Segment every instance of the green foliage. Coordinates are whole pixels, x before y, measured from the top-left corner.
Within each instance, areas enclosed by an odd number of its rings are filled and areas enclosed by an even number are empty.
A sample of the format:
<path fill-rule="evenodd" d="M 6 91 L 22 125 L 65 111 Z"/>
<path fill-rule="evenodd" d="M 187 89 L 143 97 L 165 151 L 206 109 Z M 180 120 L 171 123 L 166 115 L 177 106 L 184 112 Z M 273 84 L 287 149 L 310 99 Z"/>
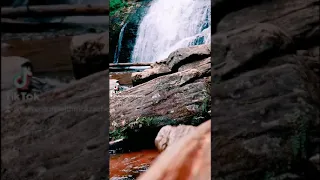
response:
<path fill-rule="evenodd" d="M 121 128 L 117 128 L 109 134 L 112 139 L 126 139 L 127 137 L 126 133 L 127 127 L 123 127 Z"/>
<path fill-rule="evenodd" d="M 207 94 L 204 99 L 200 107 L 200 112 L 194 115 L 188 123 L 190 125 L 197 126 L 204 122 L 205 121 L 209 119 L 210 119 L 211 115 L 207 112 L 209 111 L 211 106 L 210 105 L 211 101 L 210 101 L 211 96 Z"/>
<path fill-rule="evenodd" d="M 110 14 L 112 15 L 117 11 L 126 6 L 127 6 L 127 2 L 126 4 L 125 0 L 110 0 Z"/>
<path fill-rule="evenodd" d="M 144 117 L 138 118 L 134 121 L 130 123 L 129 124 L 128 126 L 132 129 L 147 127 L 157 127 L 167 125 L 177 125 L 177 122 L 168 118 L 161 116 L 157 117 Z"/>
<path fill-rule="evenodd" d="M 201 106 L 201 115 L 206 115 L 210 109 L 210 105 L 209 102 L 210 104 L 210 99 L 208 98 L 212 98 L 210 96 L 206 96 L 206 97 L 203 102 Z"/>
<path fill-rule="evenodd" d="M 133 131 L 137 131 L 140 129 L 145 128 L 149 128 L 160 127 L 166 125 L 178 125 L 178 123 L 177 122 L 173 120 L 162 116 L 157 116 L 159 117 L 141 117 L 129 123 L 122 127 L 115 128 L 115 130 L 111 132 L 110 133 L 110 137 L 113 139 L 122 139 L 122 138 L 126 139 L 128 138 L 128 134 Z"/>

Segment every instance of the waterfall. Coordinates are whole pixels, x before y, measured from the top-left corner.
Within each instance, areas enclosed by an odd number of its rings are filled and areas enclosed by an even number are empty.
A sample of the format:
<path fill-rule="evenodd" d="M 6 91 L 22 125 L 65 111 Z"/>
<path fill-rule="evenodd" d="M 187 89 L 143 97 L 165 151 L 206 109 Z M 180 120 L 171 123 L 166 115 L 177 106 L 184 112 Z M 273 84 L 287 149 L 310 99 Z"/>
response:
<path fill-rule="evenodd" d="M 121 49 L 122 44 L 122 40 L 125 27 L 127 26 L 128 22 L 124 24 L 120 31 L 119 36 L 118 42 L 116 50 L 114 57 L 114 63 L 118 63 L 118 61 Z"/>
<path fill-rule="evenodd" d="M 151 5 L 147 13 L 140 24 L 138 30 L 138 34 L 131 58 L 131 62 L 155 62 L 167 58 L 170 53 L 180 48 L 203 44 L 206 43 L 210 43 L 211 39 L 211 0 L 154 0 Z"/>

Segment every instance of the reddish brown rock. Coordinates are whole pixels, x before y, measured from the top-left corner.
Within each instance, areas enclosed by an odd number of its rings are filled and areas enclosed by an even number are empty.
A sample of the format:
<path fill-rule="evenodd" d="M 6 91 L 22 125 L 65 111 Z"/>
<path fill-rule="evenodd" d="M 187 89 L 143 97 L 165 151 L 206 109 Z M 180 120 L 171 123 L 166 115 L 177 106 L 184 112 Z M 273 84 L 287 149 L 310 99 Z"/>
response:
<path fill-rule="evenodd" d="M 190 123 L 193 117 L 202 115 L 199 114 L 205 114 L 209 117 L 208 110 L 210 109 L 211 101 L 209 88 L 210 84 L 211 66 L 210 47 L 207 45 L 203 45 L 199 46 L 180 49 L 174 52 L 165 60 L 154 64 L 151 69 L 141 72 L 133 74 L 134 78 L 138 78 L 140 82 L 144 82 L 120 93 L 121 95 L 114 97 L 110 97 L 110 114 L 111 124 L 121 124 L 122 121 L 126 125 L 141 117 L 154 117 L 165 116 L 181 124 Z M 164 66 L 169 71 L 163 72 L 158 69 L 159 66 Z M 110 131 L 117 129 L 115 127 L 111 126 Z M 152 75 L 153 72 L 156 76 Z M 163 125 L 168 125 L 164 123 Z"/>
<path fill-rule="evenodd" d="M 155 140 L 155 144 L 159 151 L 163 151 L 169 147 L 176 143 L 182 138 L 193 132 L 195 128 L 194 126 L 186 125 L 172 126 L 169 125 L 162 127 L 158 133 L 156 138 Z"/>
<path fill-rule="evenodd" d="M 206 122 L 197 127 L 193 132 L 186 136 L 166 150 L 162 152 L 162 153 L 145 173 L 140 176 L 137 180 L 182 180 L 207 180 L 211 179 L 211 121 L 206 121 Z"/>
<path fill-rule="evenodd" d="M 207 58 L 211 62 L 211 45 L 206 45 L 202 45 L 185 48 L 181 48 L 171 53 L 166 59 L 152 64 L 150 69 L 148 69 L 142 72 L 133 73 L 132 78 L 133 84 L 136 85 L 143 83 L 164 75 L 182 71 L 194 68 L 200 70 L 205 70 L 209 67 L 197 67 L 198 63 L 204 65 L 203 60 Z M 210 68 L 210 64 L 209 65 Z"/>

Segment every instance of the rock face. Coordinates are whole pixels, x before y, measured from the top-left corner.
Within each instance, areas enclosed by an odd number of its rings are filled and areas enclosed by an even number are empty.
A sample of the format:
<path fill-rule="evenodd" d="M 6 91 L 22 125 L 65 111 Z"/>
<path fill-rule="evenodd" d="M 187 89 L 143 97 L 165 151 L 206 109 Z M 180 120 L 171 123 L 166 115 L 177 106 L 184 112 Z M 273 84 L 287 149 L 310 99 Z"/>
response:
<path fill-rule="evenodd" d="M 212 36 L 212 107 L 211 111 L 212 119 L 212 179 L 220 180 L 225 179 L 235 180 L 240 179 L 254 180 L 259 179 L 313 179 L 320 176 L 319 172 L 312 159 L 320 150 L 319 144 L 320 114 L 319 110 L 320 98 L 320 80 L 319 73 L 320 65 L 318 47 L 315 41 L 319 36 L 319 3 L 315 0 L 301 1 L 297 0 L 261 1 L 241 1 L 241 10 L 232 7 L 228 4 L 237 2 L 232 0 L 219 0 L 212 4 L 214 34 Z"/>
<path fill-rule="evenodd" d="M 182 138 L 191 133 L 196 128 L 193 126 L 182 125 L 176 126 L 172 126 L 168 125 L 163 127 L 162 127 L 158 133 L 155 139 L 155 144 L 159 151 L 163 151 L 177 142 Z"/>
<path fill-rule="evenodd" d="M 14 103 L 6 112 L 2 111 L 1 116 L 1 179 L 5 180 L 22 179 L 35 180 L 68 179 L 72 180 L 87 179 L 105 179 L 108 177 L 107 172 L 108 135 L 107 131 L 108 123 L 108 106 L 107 102 L 108 96 L 108 71 L 104 71 L 71 83 L 69 86 L 46 93 L 40 96 L 38 101 L 24 102 Z"/>
<path fill-rule="evenodd" d="M 163 152 L 158 157 L 148 170 L 148 171 L 141 175 L 138 180 L 179 180 L 207 180 L 211 178 L 211 151 L 211 121 L 206 121 L 206 122 L 197 127 L 191 132 L 169 148 Z"/>
<path fill-rule="evenodd" d="M 153 64 L 152 68 L 139 73 L 132 74 L 135 86 L 122 92 L 119 96 L 110 97 L 110 114 L 111 124 L 110 128 L 111 134 L 120 134 L 115 132 L 125 132 L 120 129 L 136 129 L 136 133 L 132 132 L 131 137 L 141 138 L 150 137 L 143 142 L 149 141 L 154 147 L 154 140 L 158 132 L 162 126 L 183 124 L 190 125 L 198 125 L 202 122 L 210 117 L 209 111 L 211 103 L 210 92 L 211 71 L 210 52 L 210 47 L 205 45 L 188 48 L 184 48 L 172 53 L 168 58 L 158 63 Z M 143 133 L 151 133 L 148 135 Z M 164 68 L 157 68 L 160 66 Z"/>
<path fill-rule="evenodd" d="M 106 70 L 108 67 L 109 44 L 109 32 L 98 34 L 89 34 L 76 36 L 72 38 L 71 45 L 71 57 L 73 66 L 74 78 L 79 79 L 100 71 Z"/>
<path fill-rule="evenodd" d="M 122 43 L 121 50 L 118 55 L 119 59 L 117 61 L 121 63 L 130 62 L 130 57 L 134 47 L 138 29 L 140 22 L 145 14 L 149 4 L 151 0 L 142 1 L 140 0 L 126 0 L 127 6 L 118 11 L 110 16 L 110 20 L 111 24 L 110 29 L 110 57 L 109 62 L 112 63 L 114 62 L 114 56 L 118 46 L 121 29 L 123 29 L 122 39 L 121 41 Z"/>
<path fill-rule="evenodd" d="M 195 69 L 199 71 L 199 76 L 207 76 L 210 72 L 210 67 L 211 59 L 209 58 L 211 55 L 211 46 L 207 45 L 200 45 L 192 47 L 179 49 L 175 52 L 171 53 L 167 59 L 151 64 L 151 68 L 146 70 L 142 72 L 137 72 L 132 74 L 133 85 L 137 85 L 143 83 L 160 76 L 190 69 Z"/>

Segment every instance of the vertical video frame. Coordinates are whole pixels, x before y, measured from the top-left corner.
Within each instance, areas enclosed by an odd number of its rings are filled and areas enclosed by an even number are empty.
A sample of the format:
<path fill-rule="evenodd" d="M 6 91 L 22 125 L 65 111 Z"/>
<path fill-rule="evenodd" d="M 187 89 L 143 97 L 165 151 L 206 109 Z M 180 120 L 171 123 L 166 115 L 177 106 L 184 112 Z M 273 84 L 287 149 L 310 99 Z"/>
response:
<path fill-rule="evenodd" d="M 142 180 L 173 180 L 190 178 L 200 180 L 207 180 L 211 178 L 211 83 L 211 0 L 148 0 L 144 1 L 134 0 L 110 0 L 110 39 L 109 78 L 110 98 L 109 105 L 110 115 L 109 138 L 109 151 L 110 157 L 109 168 L 109 178 L 113 180 L 119 179 Z"/>

